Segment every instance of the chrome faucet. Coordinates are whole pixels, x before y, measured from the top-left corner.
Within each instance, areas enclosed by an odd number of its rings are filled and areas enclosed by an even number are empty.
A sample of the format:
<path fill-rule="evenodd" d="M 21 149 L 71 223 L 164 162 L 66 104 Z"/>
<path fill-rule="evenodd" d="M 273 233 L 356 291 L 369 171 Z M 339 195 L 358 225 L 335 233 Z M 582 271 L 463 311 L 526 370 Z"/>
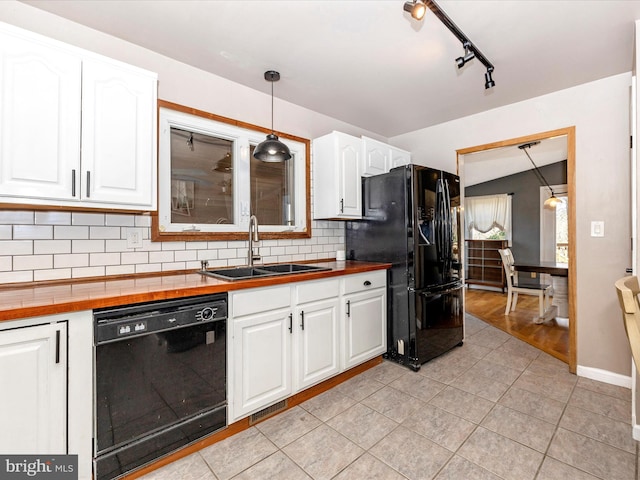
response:
<path fill-rule="evenodd" d="M 258 227 L 258 221 L 255 215 L 251 215 L 249 222 L 248 239 L 248 265 L 253 267 L 253 262 L 260 259 L 260 255 L 254 255 L 253 250 L 253 242 L 259 242 Z"/>

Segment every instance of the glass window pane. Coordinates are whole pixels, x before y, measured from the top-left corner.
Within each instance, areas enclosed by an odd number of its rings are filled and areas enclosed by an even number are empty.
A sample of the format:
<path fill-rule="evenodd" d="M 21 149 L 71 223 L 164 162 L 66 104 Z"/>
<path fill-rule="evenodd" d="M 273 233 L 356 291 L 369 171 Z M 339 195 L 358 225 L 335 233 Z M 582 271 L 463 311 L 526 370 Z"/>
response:
<path fill-rule="evenodd" d="M 557 195 L 561 202 L 556 205 L 555 213 L 556 217 L 556 262 L 567 263 L 568 261 L 568 195 Z"/>
<path fill-rule="evenodd" d="M 260 225 L 294 225 L 295 204 L 294 173 L 295 158 L 279 163 L 271 163 L 263 162 L 252 156 L 255 146 L 251 146 L 250 179 L 251 211 L 257 218 Z"/>
<path fill-rule="evenodd" d="M 183 224 L 217 224 L 234 223 L 233 172 L 233 156 L 234 146 L 233 141 L 208 135 L 187 131 L 171 127 L 171 222 Z"/>

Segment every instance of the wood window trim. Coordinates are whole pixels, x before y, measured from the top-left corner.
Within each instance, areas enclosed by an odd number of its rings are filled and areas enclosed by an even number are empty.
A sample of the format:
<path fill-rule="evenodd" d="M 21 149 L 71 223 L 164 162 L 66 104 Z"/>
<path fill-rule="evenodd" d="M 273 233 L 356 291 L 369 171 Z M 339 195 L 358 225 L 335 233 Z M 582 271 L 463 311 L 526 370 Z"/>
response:
<path fill-rule="evenodd" d="M 278 137 L 302 143 L 306 146 L 305 159 L 304 158 L 305 168 L 304 195 L 306 199 L 306 218 L 304 230 L 293 232 L 260 232 L 260 238 L 265 240 L 270 239 L 298 239 L 311 238 L 312 234 L 311 221 L 310 168 L 311 170 L 310 151 L 311 141 L 307 139 L 278 131 L 273 131 Z M 247 231 L 229 232 L 162 232 L 159 227 L 159 210 L 151 213 L 151 241 L 214 241 L 247 240 Z M 245 122 L 196 109 L 164 100 L 158 99 L 158 137 L 158 143 L 160 139 L 160 109 L 164 108 L 173 110 L 251 130 L 262 132 L 266 134 L 272 133 L 272 130 Z M 157 196 L 161 194 L 159 187 Z M 160 200 L 158 197 L 158 205 Z"/>

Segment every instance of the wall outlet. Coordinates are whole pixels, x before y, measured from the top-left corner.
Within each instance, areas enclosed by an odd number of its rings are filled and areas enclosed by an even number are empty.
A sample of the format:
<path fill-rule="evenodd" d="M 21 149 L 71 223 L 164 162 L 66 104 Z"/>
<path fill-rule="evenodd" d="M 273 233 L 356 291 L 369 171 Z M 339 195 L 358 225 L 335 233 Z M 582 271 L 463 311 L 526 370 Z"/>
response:
<path fill-rule="evenodd" d="M 143 229 L 139 228 L 126 228 L 126 234 L 127 248 L 131 249 L 134 248 L 141 248 L 143 245 Z"/>
<path fill-rule="evenodd" d="M 537 279 L 537 272 L 531 272 L 531 278 L 535 279 L 536 277 Z"/>

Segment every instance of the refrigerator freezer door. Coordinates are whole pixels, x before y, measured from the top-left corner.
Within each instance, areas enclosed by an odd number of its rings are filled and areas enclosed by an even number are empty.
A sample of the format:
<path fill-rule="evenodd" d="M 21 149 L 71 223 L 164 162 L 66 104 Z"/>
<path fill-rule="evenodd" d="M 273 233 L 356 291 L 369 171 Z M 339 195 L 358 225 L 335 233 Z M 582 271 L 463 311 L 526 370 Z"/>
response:
<path fill-rule="evenodd" d="M 463 303 L 463 286 L 455 283 L 451 288 L 435 291 L 418 291 L 409 293 L 414 297 L 416 328 L 415 345 L 415 351 L 409 353 L 413 358 L 411 366 L 416 370 L 421 364 L 446 352 L 457 345 L 462 345 L 463 337 L 463 320 L 464 316 Z"/>

